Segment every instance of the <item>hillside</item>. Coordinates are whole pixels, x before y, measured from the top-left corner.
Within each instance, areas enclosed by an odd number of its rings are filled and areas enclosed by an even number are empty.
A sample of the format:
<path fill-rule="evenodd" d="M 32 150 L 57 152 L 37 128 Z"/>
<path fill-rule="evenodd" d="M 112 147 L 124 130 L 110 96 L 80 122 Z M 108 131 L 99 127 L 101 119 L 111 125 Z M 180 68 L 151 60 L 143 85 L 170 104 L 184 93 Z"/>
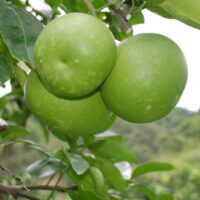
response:
<path fill-rule="evenodd" d="M 124 134 L 126 143 L 130 149 L 132 149 L 141 161 L 143 162 L 155 160 L 169 162 L 173 164 L 177 169 L 171 173 L 160 173 L 156 176 L 144 177 L 143 182 L 145 179 L 147 184 L 151 182 L 157 183 L 153 187 L 158 193 L 162 191 L 174 193 L 178 200 L 199 200 L 200 194 L 199 188 L 200 172 L 200 112 L 191 112 L 181 108 L 177 108 L 163 119 L 153 123 L 145 124 L 134 124 L 128 123 L 120 119 L 118 119 L 116 124 L 112 128 L 113 131 Z"/>

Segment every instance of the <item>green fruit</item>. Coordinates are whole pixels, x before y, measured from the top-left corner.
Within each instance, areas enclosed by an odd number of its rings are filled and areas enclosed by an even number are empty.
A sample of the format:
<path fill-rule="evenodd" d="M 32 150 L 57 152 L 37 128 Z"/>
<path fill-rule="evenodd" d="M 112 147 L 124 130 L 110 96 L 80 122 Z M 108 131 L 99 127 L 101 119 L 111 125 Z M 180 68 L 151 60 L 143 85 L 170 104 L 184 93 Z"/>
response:
<path fill-rule="evenodd" d="M 32 72 L 28 77 L 28 79 L 25 85 L 25 98 L 28 105 L 32 112 L 42 121 L 51 127 L 60 130 L 64 132 L 70 136 L 81 136 L 93 134 L 105 124 L 110 117 L 111 113 L 109 112 L 104 104 L 99 91 L 92 95 L 85 98 L 73 100 L 62 99 L 55 96 L 47 91 L 42 84 L 39 79 L 36 73 Z"/>
<path fill-rule="evenodd" d="M 118 56 L 115 67 L 103 85 L 101 91 L 103 99 L 109 109 L 122 118 L 130 122 L 141 123 L 151 122 L 160 119 L 169 113 L 176 105 L 184 89 L 187 79 L 187 67 L 184 56 L 181 50 L 173 41 L 166 37 L 158 34 L 152 34 L 140 34 L 126 40 L 119 45 L 118 50 Z"/>
<path fill-rule="evenodd" d="M 106 123 L 97 131 L 96 130 L 97 135 L 99 133 L 105 132 L 107 130 L 115 123 L 116 119 L 116 115 L 115 114 L 111 114 L 113 115 L 110 115 L 110 117 Z"/>
<path fill-rule="evenodd" d="M 65 97 L 78 97 L 86 95 L 95 90 L 105 79 L 111 71 L 116 59 L 117 48 L 113 36 L 107 27 L 100 21 L 92 16 L 80 13 L 71 13 L 56 19 L 49 23 L 44 29 L 37 40 L 35 48 L 35 65 L 41 79 L 47 89 L 51 92 L 58 96 Z"/>

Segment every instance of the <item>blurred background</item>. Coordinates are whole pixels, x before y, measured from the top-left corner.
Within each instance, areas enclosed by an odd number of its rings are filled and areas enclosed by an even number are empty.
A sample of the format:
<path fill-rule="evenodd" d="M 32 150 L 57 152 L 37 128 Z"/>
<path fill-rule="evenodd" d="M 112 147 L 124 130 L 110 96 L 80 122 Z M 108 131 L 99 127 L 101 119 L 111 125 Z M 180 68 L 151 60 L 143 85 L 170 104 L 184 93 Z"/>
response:
<path fill-rule="evenodd" d="M 134 152 L 142 163 L 149 161 L 165 161 L 173 164 L 177 168 L 172 172 L 164 172 L 157 175 L 149 175 L 142 178 L 142 182 L 148 185 L 158 193 L 165 192 L 170 192 L 174 194 L 178 200 L 199 200 L 200 194 L 200 140 L 200 80 L 200 62 L 199 58 L 200 46 L 200 31 L 173 20 L 168 20 L 160 17 L 147 11 L 144 11 L 145 19 L 145 24 L 134 26 L 134 33 L 151 32 L 160 33 L 169 37 L 179 44 L 185 55 L 188 63 L 189 71 L 189 79 L 184 93 L 178 104 L 178 107 L 171 112 L 168 116 L 156 122 L 147 124 L 132 124 L 119 119 L 116 122 L 109 131 L 124 135 L 126 145 Z M 16 144 L 0 150 L 0 163 L 11 169 L 17 174 L 22 175 L 25 167 L 34 161 L 43 158 L 41 154 L 23 144 Z M 58 140 L 52 135 L 46 135 L 44 129 L 34 116 L 30 116 L 24 124 L 33 134 L 28 138 L 43 145 L 48 149 L 55 150 L 67 144 Z M 20 119 L 22 113 L 17 105 L 11 101 L 7 106 L 7 115 Z M 30 1 L 35 9 L 45 9 L 48 14 L 49 7 L 40 0 Z M 8 82 L 4 88 L 0 88 L 0 97 L 11 91 L 10 83 Z M 140 193 L 138 196 L 133 196 L 134 199 L 143 199 Z M 127 165 L 124 173 L 130 173 L 130 169 Z M 7 176 L 0 171 L 0 179 Z M 41 178 L 40 183 L 48 181 Z M 59 199 L 67 199 L 64 197 L 60 196 Z"/>

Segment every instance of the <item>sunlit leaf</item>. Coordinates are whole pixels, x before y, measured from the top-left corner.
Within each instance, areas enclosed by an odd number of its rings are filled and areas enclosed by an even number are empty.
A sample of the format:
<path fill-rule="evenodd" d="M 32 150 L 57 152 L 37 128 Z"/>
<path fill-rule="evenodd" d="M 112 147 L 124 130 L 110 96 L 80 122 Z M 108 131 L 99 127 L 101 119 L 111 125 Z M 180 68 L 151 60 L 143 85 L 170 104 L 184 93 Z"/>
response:
<path fill-rule="evenodd" d="M 147 4 L 149 10 L 150 10 L 164 17 L 176 19 L 185 23 L 193 27 L 200 29 L 200 17 L 199 13 L 200 7 L 200 1 L 196 0 L 166 0 L 156 5 L 152 3 L 148 4 L 150 5 Z M 154 0 L 150 0 L 148 1 L 152 1 Z"/>
<path fill-rule="evenodd" d="M 109 181 L 113 188 L 120 191 L 124 191 L 126 187 L 126 183 L 123 177 L 122 176 L 120 171 L 116 168 L 114 164 L 108 160 L 99 157 L 94 160 L 94 165 L 99 168 L 102 172 L 104 176 Z"/>
<path fill-rule="evenodd" d="M 83 157 L 78 154 L 72 153 L 67 153 L 68 158 L 71 164 L 74 171 L 79 175 L 83 174 L 84 173 L 88 170 L 89 166 L 89 164 Z"/>
<path fill-rule="evenodd" d="M 27 167 L 26 172 L 30 177 L 35 178 L 43 178 L 51 175 L 61 171 L 66 167 L 66 164 L 59 160 L 52 158 L 48 158 L 50 159 L 45 159 L 39 160 L 33 163 L 29 166 Z"/>
<path fill-rule="evenodd" d="M 12 143 L 16 143 L 21 142 L 27 144 L 31 147 L 35 149 L 45 155 L 49 157 L 53 157 L 53 156 L 47 149 L 33 141 L 25 139 L 19 139 L 17 140 L 16 140 Z"/>
<path fill-rule="evenodd" d="M 169 171 L 174 170 L 174 166 L 168 163 L 158 162 L 150 162 L 139 166 L 136 168 L 135 169 L 132 175 L 133 178 L 137 178 L 137 177 L 147 173 L 158 172 L 165 171 Z"/>
<path fill-rule="evenodd" d="M 34 63 L 33 58 L 33 50 L 35 42 L 37 38 L 43 27 L 40 21 L 37 20 L 37 19 L 24 9 L 8 3 L 3 3 L 0 7 L 0 32 L 2 36 L 10 51 L 14 58 L 25 61 L 32 64 Z"/>

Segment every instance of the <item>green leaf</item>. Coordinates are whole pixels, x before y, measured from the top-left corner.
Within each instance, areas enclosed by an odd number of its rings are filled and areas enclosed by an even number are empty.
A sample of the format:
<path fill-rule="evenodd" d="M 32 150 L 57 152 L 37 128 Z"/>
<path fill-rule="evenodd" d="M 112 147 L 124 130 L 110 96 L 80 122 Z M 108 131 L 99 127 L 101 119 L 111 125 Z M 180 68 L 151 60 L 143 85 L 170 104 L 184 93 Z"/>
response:
<path fill-rule="evenodd" d="M 7 62 L 6 57 L 3 53 L 0 52 L 0 86 L 1 86 L 8 80 L 9 80 L 11 72 L 10 66 L 9 66 Z"/>
<path fill-rule="evenodd" d="M 91 167 L 90 169 L 90 173 L 92 177 L 96 190 L 97 197 L 98 195 L 101 199 L 105 200 L 109 200 L 109 195 L 108 197 L 107 189 L 105 184 L 104 177 L 101 171 L 96 167 Z"/>
<path fill-rule="evenodd" d="M 114 166 L 113 163 L 108 160 L 98 157 L 94 160 L 93 159 L 94 165 L 94 166 L 98 167 L 102 172 L 104 176 L 109 181 L 113 188 L 120 191 L 124 191 L 126 188 L 126 182 L 117 167 Z"/>
<path fill-rule="evenodd" d="M 150 6 L 157 6 L 167 0 L 146 0 L 147 2 L 147 4 L 145 5 Z"/>
<path fill-rule="evenodd" d="M 69 12 L 81 12 L 85 13 L 89 11 L 88 10 L 83 1 L 81 0 L 63 0 L 63 4 L 65 8 L 66 11 Z"/>
<path fill-rule="evenodd" d="M 79 200 L 77 199 L 84 200 L 102 200 L 96 196 L 96 195 L 89 191 L 79 190 L 81 191 L 70 193 L 74 200 L 76 199 Z"/>
<path fill-rule="evenodd" d="M 105 1 L 103 0 L 90 0 L 93 5 L 96 9 L 98 9 L 106 5 Z"/>
<path fill-rule="evenodd" d="M 149 10 L 150 10 L 164 17 L 176 19 L 183 22 L 184 23 L 196 28 L 200 29 L 200 17 L 199 13 L 200 9 L 200 1 L 194 0 L 166 0 L 157 5 L 151 4 L 147 4 Z"/>
<path fill-rule="evenodd" d="M 137 184 L 139 185 L 134 185 L 134 188 L 138 189 L 140 191 L 145 194 L 146 198 L 147 196 L 149 200 L 156 200 L 156 198 L 157 198 L 155 193 L 150 189 L 147 187 L 143 185 L 141 185 Z"/>
<path fill-rule="evenodd" d="M 166 194 L 161 194 L 158 198 L 157 200 L 175 200 L 175 199 L 172 194 L 168 193 L 164 193 Z"/>
<path fill-rule="evenodd" d="M 96 189 L 92 178 L 89 172 L 89 170 L 84 173 L 85 174 L 78 175 L 70 168 L 69 170 L 68 168 L 67 174 L 74 184 L 78 185 L 80 189 L 92 192 L 94 194 L 96 193 Z"/>
<path fill-rule="evenodd" d="M 114 135 L 110 135 L 108 131 L 108 135 L 106 132 L 106 134 L 102 133 L 104 134 L 99 134 L 95 135 L 96 138 L 102 140 L 103 139 L 104 140 L 117 142 L 121 144 L 125 143 L 124 142 L 124 137 L 123 136 L 118 134 Z"/>
<path fill-rule="evenodd" d="M 130 24 L 133 25 L 139 24 L 143 24 L 145 20 L 144 21 L 144 16 L 142 12 L 137 12 L 135 13 L 134 13 L 129 21 Z"/>
<path fill-rule="evenodd" d="M 39 160 L 33 163 L 29 166 L 27 167 L 26 172 L 31 178 L 43 178 L 51 175 L 61 171 L 65 168 L 66 168 L 66 164 L 59 160 L 54 158 L 48 158 L 50 159 L 45 159 Z"/>
<path fill-rule="evenodd" d="M 63 1 L 64 0 L 45 0 L 47 4 L 48 4 L 52 7 L 54 11 L 57 10 L 57 9 Z"/>
<path fill-rule="evenodd" d="M 53 157 L 53 156 L 47 149 L 42 146 L 38 144 L 33 141 L 25 139 L 19 139 L 13 142 L 14 143 L 20 142 L 25 143 L 29 145 L 31 145 L 29 146 L 35 149 L 40 152 L 49 157 Z"/>
<path fill-rule="evenodd" d="M 88 170 L 89 166 L 89 164 L 83 157 L 78 154 L 72 153 L 67 153 L 68 158 L 71 164 L 74 171 L 79 175 L 83 174 L 84 173 Z"/>
<path fill-rule="evenodd" d="M 0 136 L 3 136 L 3 138 L 19 138 L 24 137 L 30 134 L 31 133 L 27 131 L 24 127 L 20 126 L 11 125 L 7 127 L 9 128 L 5 130 L 7 131 L 1 132 L 0 131 Z"/>
<path fill-rule="evenodd" d="M 18 60 L 22 60 L 29 63 L 33 64 L 34 63 L 33 58 L 33 50 L 35 42 L 37 38 L 43 27 L 40 21 L 39 21 L 33 16 L 24 9 L 8 3 L 1 3 L 0 10 L 0 32 L 13 57 L 17 59 Z"/>
<path fill-rule="evenodd" d="M 136 157 L 135 156 L 132 151 L 122 144 L 116 141 L 108 140 L 101 140 L 96 142 L 91 146 L 91 150 L 97 157 L 99 156 L 104 158 L 109 159 L 115 162 L 122 161 L 127 161 L 132 163 L 136 163 L 137 161 Z"/>
<path fill-rule="evenodd" d="M 137 167 L 134 171 L 132 175 L 132 178 L 137 178 L 137 177 L 147 173 L 158 172 L 165 171 L 169 171 L 174 170 L 174 166 L 172 166 L 172 165 L 168 163 L 156 162 L 148 162 L 150 163 L 146 163 Z"/>
<path fill-rule="evenodd" d="M 65 133 L 62 133 L 61 131 L 54 128 L 51 128 L 51 133 L 57 138 L 62 141 L 68 142 L 68 139 Z"/>

